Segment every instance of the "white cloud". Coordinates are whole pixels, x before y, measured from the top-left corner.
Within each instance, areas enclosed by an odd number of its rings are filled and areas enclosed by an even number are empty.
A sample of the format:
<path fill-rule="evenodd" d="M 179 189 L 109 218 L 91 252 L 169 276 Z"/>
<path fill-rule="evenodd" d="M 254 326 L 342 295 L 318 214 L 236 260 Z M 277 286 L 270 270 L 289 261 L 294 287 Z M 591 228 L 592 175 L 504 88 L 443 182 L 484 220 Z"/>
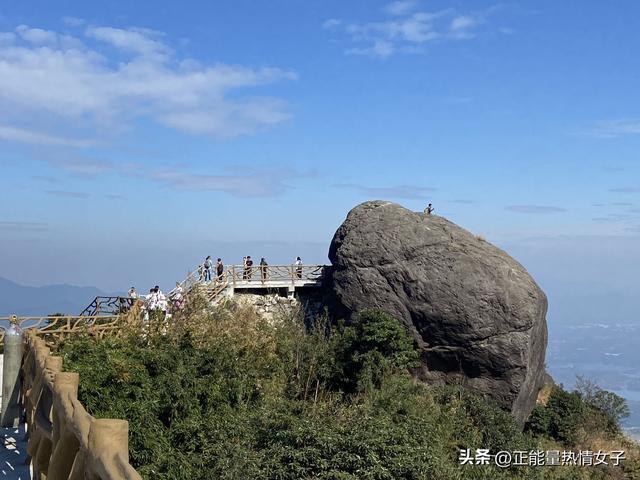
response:
<path fill-rule="evenodd" d="M 352 36 L 354 40 L 379 40 L 384 39 L 402 42 L 421 43 L 437 38 L 438 34 L 434 29 L 433 22 L 438 15 L 423 12 L 419 12 L 405 18 L 383 22 L 375 22 L 363 24 L 351 24 L 346 27 L 346 32 Z"/>
<path fill-rule="evenodd" d="M 149 179 L 165 184 L 175 190 L 192 191 L 217 191 L 224 192 L 236 197 L 263 197 L 274 196 L 282 193 L 288 188 L 284 182 L 286 175 L 274 175 L 263 172 L 254 173 L 246 175 L 218 175 L 194 174 L 177 171 L 160 171 L 152 174 Z"/>
<path fill-rule="evenodd" d="M 322 24 L 322 28 L 327 29 L 333 29 L 341 25 L 342 24 L 342 20 L 340 19 L 332 18 L 327 20 Z"/>
<path fill-rule="evenodd" d="M 355 45 L 345 50 L 345 54 L 357 54 L 385 58 L 395 53 L 421 53 L 423 45 L 436 40 L 443 41 L 459 39 L 468 39 L 474 36 L 476 28 L 485 21 L 483 14 L 467 14 L 461 15 L 450 9 L 432 12 L 416 11 L 417 1 L 397 1 L 387 5 L 383 10 L 389 16 L 381 21 L 360 23 L 356 22 L 346 23 L 327 20 L 323 26 L 335 30 L 339 28 L 346 34 Z"/>
<path fill-rule="evenodd" d="M 75 139 L 60 137 L 38 132 L 23 129 L 0 125 L 0 139 L 10 141 L 14 141 L 18 142 L 49 146 L 62 146 L 82 148 L 90 146 L 94 144 L 92 140 Z"/>
<path fill-rule="evenodd" d="M 461 15 L 457 16 L 451 21 L 450 28 L 451 33 L 454 38 L 461 39 L 471 38 L 473 35 L 472 29 L 478 25 L 481 21 L 480 17 L 475 17 L 471 15 Z"/>
<path fill-rule="evenodd" d="M 52 158 L 45 160 L 54 167 L 65 171 L 77 176 L 90 177 L 94 177 L 100 174 L 108 173 L 117 171 L 124 174 L 131 169 L 126 165 L 117 165 L 109 161 L 101 160 L 85 157 L 66 157 L 58 159 Z"/>
<path fill-rule="evenodd" d="M 451 23 L 451 29 L 455 31 L 464 30 L 476 25 L 477 21 L 472 16 L 468 15 L 459 16 L 454 18 Z"/>
<path fill-rule="evenodd" d="M 72 37 L 21 25 L 16 30 L 20 37 L 4 33 L 5 41 L 14 42 L 0 49 L 0 109 L 7 124 L 28 118 L 33 125 L 54 118 L 58 127 L 63 125 L 70 130 L 99 126 L 101 130 L 115 131 L 132 124 L 137 117 L 149 118 L 165 126 L 185 132 L 223 138 L 246 135 L 289 119 L 287 104 L 282 99 L 246 94 L 251 90 L 273 83 L 297 79 L 295 72 L 272 67 L 254 68 L 238 65 L 219 64 L 203 65 L 192 59 L 177 58 L 172 49 L 162 41 L 162 34 L 144 29 L 122 29 L 91 25 L 84 30 L 84 38 Z M 51 134 L 30 132 L 8 125 L 3 127 L 2 138 L 46 145 L 86 146 L 86 141 L 61 138 Z"/>
<path fill-rule="evenodd" d="M 71 16 L 66 16 L 61 20 L 67 25 L 71 27 L 78 27 L 83 25 L 87 22 L 86 21 L 80 18 L 75 17 Z"/>
<path fill-rule="evenodd" d="M 91 195 L 90 193 L 82 192 L 69 191 L 53 190 L 48 190 L 44 192 L 48 195 L 62 198 L 85 199 L 89 198 Z"/>
<path fill-rule="evenodd" d="M 387 41 L 381 40 L 376 40 L 373 45 L 374 46 L 363 48 L 353 48 L 346 50 L 346 54 L 351 55 L 365 55 L 383 58 L 387 57 L 394 53 L 394 48 L 392 43 Z"/>
<path fill-rule="evenodd" d="M 595 125 L 590 131 L 586 132 L 588 135 L 606 138 L 610 138 L 633 135 L 640 135 L 640 120 L 630 119 L 621 119 L 619 120 L 613 120 L 601 122 Z"/>
<path fill-rule="evenodd" d="M 214 108 L 209 110 L 201 110 L 195 109 L 188 111 L 168 113 L 161 116 L 159 120 L 164 124 L 192 134 L 210 134 L 225 138 L 230 138 L 251 133 L 260 129 L 274 125 L 291 117 L 286 110 L 286 104 L 278 99 L 260 98 L 244 104 L 234 104 L 227 102 L 222 102 Z"/>
<path fill-rule="evenodd" d="M 89 26 L 85 33 L 87 37 L 93 38 L 110 44 L 118 49 L 150 58 L 153 58 L 157 56 L 161 59 L 171 54 L 171 49 L 166 45 L 154 38 L 160 35 L 150 30 L 132 29 L 128 30 L 110 27 Z"/>
<path fill-rule="evenodd" d="M 384 11 L 389 14 L 399 16 L 407 14 L 411 11 L 416 7 L 417 1 L 413 0 L 398 0 L 400 1 L 395 1 L 385 6 Z"/>
<path fill-rule="evenodd" d="M 38 28 L 31 28 L 26 25 L 21 25 L 16 28 L 16 32 L 25 40 L 33 44 L 47 44 L 56 43 L 58 39 L 58 35 L 54 32 L 45 30 Z"/>
<path fill-rule="evenodd" d="M 0 45 L 13 43 L 14 42 L 16 37 L 14 33 L 12 32 L 0 32 Z"/>

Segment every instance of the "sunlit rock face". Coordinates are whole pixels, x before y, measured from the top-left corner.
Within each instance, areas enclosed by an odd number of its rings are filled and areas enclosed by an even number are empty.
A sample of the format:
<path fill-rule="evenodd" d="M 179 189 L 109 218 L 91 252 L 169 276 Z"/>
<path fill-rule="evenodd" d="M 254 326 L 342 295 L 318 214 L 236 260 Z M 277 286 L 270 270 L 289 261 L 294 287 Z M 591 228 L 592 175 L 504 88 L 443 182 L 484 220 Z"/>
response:
<path fill-rule="evenodd" d="M 333 265 L 331 277 L 327 283 L 330 305 L 334 316 L 349 319 L 359 311 L 369 308 L 382 309 L 403 323 L 421 349 L 422 365 L 417 373 L 423 380 L 433 383 L 457 383 L 496 400 L 503 408 L 510 410 L 521 426 L 533 408 L 543 380 L 547 332 L 546 320 L 547 298 L 523 266 L 503 251 L 442 217 L 414 212 L 392 202 L 373 201 L 361 204 L 352 210 L 333 238 L 329 255 Z"/>

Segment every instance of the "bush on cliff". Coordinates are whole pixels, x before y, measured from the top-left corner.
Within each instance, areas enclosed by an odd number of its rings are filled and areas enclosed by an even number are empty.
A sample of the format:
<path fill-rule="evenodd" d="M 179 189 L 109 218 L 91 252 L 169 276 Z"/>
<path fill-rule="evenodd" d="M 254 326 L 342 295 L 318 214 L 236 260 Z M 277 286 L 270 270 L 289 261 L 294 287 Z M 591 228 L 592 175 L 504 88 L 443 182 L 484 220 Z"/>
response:
<path fill-rule="evenodd" d="M 350 393 L 379 387 L 383 379 L 389 374 L 400 371 L 404 371 L 419 364 L 418 352 L 414 343 L 400 323 L 384 312 L 373 310 L 367 310 L 360 313 L 352 324 L 348 326 L 340 325 L 333 336 L 332 360 L 333 370 L 328 380 L 332 387 Z"/>
<path fill-rule="evenodd" d="M 601 388 L 593 382 L 581 376 L 577 376 L 576 390 L 580 395 L 586 405 L 596 412 L 600 412 L 606 418 L 606 430 L 613 434 L 620 434 L 620 425 L 622 420 L 630 415 L 630 411 L 626 400 L 613 392 L 608 391 Z"/>
<path fill-rule="evenodd" d="M 185 314 L 168 327 L 156 321 L 143 335 L 138 331 L 119 338 L 109 337 L 99 340 L 86 337 L 70 338 L 58 348 L 67 370 L 80 372 L 79 397 L 90 413 L 101 418 L 122 418 L 130 421 L 130 461 L 144 478 L 173 480 L 246 479 L 414 479 L 593 478 L 589 472 L 570 467 L 539 469 L 524 467 L 503 470 L 491 465 L 459 465 L 459 449 L 528 450 L 535 448 L 535 440 L 519 431 L 511 416 L 485 400 L 458 387 L 430 388 L 413 380 L 406 370 L 416 361 L 415 348 L 396 321 L 378 312 L 364 312 L 354 324 L 334 329 L 320 323 L 310 333 L 296 316 L 283 317 L 274 325 L 261 320 L 252 310 L 234 307 L 211 312 L 190 304 Z"/>
<path fill-rule="evenodd" d="M 614 393 L 602 389 L 590 381 L 579 376 L 575 391 L 571 392 L 566 391 L 562 386 L 554 386 L 552 390 L 546 405 L 539 405 L 535 407 L 526 425 L 527 429 L 537 435 L 542 435 L 569 445 L 575 445 L 583 441 L 586 436 L 596 434 L 605 438 L 614 438 L 620 435 L 621 430 L 620 423 L 622 419 L 630 413 L 625 400 Z"/>

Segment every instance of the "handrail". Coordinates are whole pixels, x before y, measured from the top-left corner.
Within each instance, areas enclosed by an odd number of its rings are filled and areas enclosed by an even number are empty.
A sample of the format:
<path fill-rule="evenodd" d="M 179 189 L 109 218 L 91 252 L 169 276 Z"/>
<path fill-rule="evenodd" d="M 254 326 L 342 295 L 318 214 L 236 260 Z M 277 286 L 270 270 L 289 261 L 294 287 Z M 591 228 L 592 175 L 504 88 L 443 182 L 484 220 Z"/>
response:
<path fill-rule="evenodd" d="M 117 296 L 97 296 L 80 314 L 80 316 L 114 315 L 127 312 L 133 305 L 135 303 L 135 299 L 129 297 Z"/>
<path fill-rule="evenodd" d="M 231 281 L 253 280 L 256 279 L 262 280 L 262 274 L 265 273 L 265 281 L 296 281 L 300 280 L 313 281 L 319 281 L 324 277 L 325 271 L 331 266 L 318 264 L 308 265 L 271 265 L 263 266 L 256 264 L 250 267 L 242 265 L 231 265 L 225 266 L 223 277 L 227 277 Z M 183 289 L 187 291 L 195 285 L 204 283 L 204 276 L 199 274 L 197 269 L 189 274 L 180 284 Z M 211 275 L 213 280 L 218 278 L 214 267 Z"/>
<path fill-rule="evenodd" d="M 122 328 L 123 324 L 132 321 L 140 315 L 140 310 L 137 306 L 125 314 L 106 316 L 99 315 L 93 316 L 67 316 L 19 317 L 15 316 L 7 317 L 0 317 L 0 322 L 15 322 L 22 330 L 34 330 L 38 335 L 59 338 L 69 334 L 84 331 L 88 331 L 94 335 L 101 336 L 108 332 L 117 331 Z M 4 339 L 5 330 L 7 327 L 0 325 L 0 344 Z"/>
<path fill-rule="evenodd" d="M 63 358 L 50 355 L 50 350 L 34 329 L 25 332 L 25 356 L 22 368 L 23 383 L 22 390 L 29 436 L 27 450 L 31 459 L 34 480 L 48 479 L 57 480 L 88 478 L 99 480 L 141 480 L 142 478 L 129 463 L 128 442 L 128 422 L 124 420 L 98 419 L 91 416 L 77 398 L 79 374 L 62 371 Z"/>
<path fill-rule="evenodd" d="M 319 284 L 323 279 L 329 266 L 323 265 L 269 265 L 265 267 L 258 264 L 248 268 L 242 265 L 227 265 L 221 277 L 213 276 L 213 281 L 207 284 L 197 271 L 190 272 L 180 284 L 184 292 L 188 293 L 195 287 L 205 287 L 206 296 L 210 301 L 214 301 L 230 286 L 242 286 L 278 284 L 286 282 L 294 286 L 299 285 Z M 41 316 L 19 317 L 18 324 L 23 328 L 35 328 L 43 334 L 62 335 L 77 331 L 82 328 L 93 328 L 98 332 L 115 329 L 119 322 L 119 317 L 132 310 L 136 303 L 136 299 L 125 297 L 113 296 L 115 297 L 96 297 L 92 303 L 78 316 Z M 4 327 L 0 325 L 0 342 L 4 341 Z M 13 317 L 0 317 L 0 322 L 9 321 Z M 167 295 L 171 297 L 171 292 Z"/>
<path fill-rule="evenodd" d="M 323 279 L 329 266 L 325 265 L 268 265 L 264 266 L 257 264 L 250 267 L 242 265 L 226 265 L 222 275 L 218 276 L 214 266 L 211 274 L 212 280 L 207 282 L 203 271 L 198 269 L 189 273 L 185 279 L 179 283 L 184 292 L 188 293 L 197 287 L 199 291 L 204 292 L 205 298 L 214 303 L 229 286 L 251 286 L 270 285 L 279 286 L 284 282 L 293 286 L 302 285 L 319 284 Z"/>

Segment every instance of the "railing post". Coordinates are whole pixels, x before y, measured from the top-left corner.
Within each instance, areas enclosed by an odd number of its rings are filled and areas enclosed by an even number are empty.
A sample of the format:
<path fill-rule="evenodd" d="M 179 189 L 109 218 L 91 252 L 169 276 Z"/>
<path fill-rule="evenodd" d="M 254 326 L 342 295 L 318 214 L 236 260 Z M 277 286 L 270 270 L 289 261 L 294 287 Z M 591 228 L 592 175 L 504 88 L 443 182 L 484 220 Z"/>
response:
<path fill-rule="evenodd" d="M 61 372 L 55 376 L 54 383 L 55 398 L 59 398 L 58 402 L 54 401 L 53 417 L 53 451 L 50 460 L 48 471 L 48 478 L 52 480 L 57 480 L 68 479 L 77 453 L 80 447 L 80 443 L 75 435 L 71 424 L 67 425 L 64 410 L 65 405 L 72 406 L 72 400 L 77 399 L 77 394 L 79 382 L 79 373 Z"/>
<path fill-rule="evenodd" d="M 127 464 L 129 460 L 128 455 L 128 422 L 124 420 L 110 419 L 94 419 L 91 423 L 88 437 L 87 460 L 85 465 L 89 467 L 89 471 L 85 470 L 85 474 L 90 474 L 89 478 L 117 478 L 118 472 L 114 467 L 113 460 L 120 456 Z M 103 459 L 108 459 L 107 463 Z"/>
<path fill-rule="evenodd" d="M 2 391 L 2 408 L 0 425 L 3 427 L 10 427 L 17 428 L 20 422 L 20 414 L 19 395 L 21 390 L 20 379 L 20 371 L 23 352 L 22 331 L 17 324 L 17 318 L 14 314 L 10 320 L 11 324 L 5 333 L 4 340 Z"/>

